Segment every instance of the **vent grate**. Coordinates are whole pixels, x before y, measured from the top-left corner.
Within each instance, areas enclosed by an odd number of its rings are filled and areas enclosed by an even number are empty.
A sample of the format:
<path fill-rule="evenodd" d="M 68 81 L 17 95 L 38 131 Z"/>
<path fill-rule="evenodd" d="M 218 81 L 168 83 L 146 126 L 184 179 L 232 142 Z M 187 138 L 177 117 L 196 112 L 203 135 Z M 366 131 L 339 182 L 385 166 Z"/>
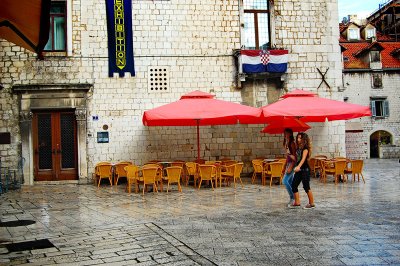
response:
<path fill-rule="evenodd" d="M 165 92 L 169 91 L 169 67 L 165 67 L 159 66 L 157 67 L 148 67 L 148 92 Z"/>

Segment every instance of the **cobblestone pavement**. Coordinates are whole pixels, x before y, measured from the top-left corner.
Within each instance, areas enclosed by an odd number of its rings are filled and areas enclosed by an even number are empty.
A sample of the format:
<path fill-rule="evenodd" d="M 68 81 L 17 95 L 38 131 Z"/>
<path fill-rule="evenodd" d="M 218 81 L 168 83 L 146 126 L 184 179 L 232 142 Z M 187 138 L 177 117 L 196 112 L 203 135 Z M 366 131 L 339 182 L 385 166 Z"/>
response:
<path fill-rule="evenodd" d="M 223 187 L 212 191 L 210 187 L 196 190 L 191 187 L 183 187 L 183 194 L 175 190 L 168 193 L 126 194 L 123 185 L 111 187 L 104 185 L 99 188 L 92 185 L 39 185 L 23 187 L 21 191 L 12 191 L 0 196 L 0 214 L 1 224 L 17 220 L 34 220 L 35 224 L 13 227 L 0 227 L 0 265 L 50 265 L 54 264 L 71 265 L 93 265 L 97 264 L 118 265 L 388 265 L 400 265 L 400 165 L 398 160 L 366 160 L 364 172 L 366 184 L 362 182 L 334 184 L 330 178 L 326 184 L 313 179 L 311 185 L 316 200 L 317 208 L 312 210 L 286 208 L 288 197 L 283 185 L 264 186 L 246 183 L 244 188 Z M 9 243 L 48 239 L 53 247 L 18 251 L 9 251 Z M 302 205 L 307 203 L 306 193 L 300 190 Z"/>

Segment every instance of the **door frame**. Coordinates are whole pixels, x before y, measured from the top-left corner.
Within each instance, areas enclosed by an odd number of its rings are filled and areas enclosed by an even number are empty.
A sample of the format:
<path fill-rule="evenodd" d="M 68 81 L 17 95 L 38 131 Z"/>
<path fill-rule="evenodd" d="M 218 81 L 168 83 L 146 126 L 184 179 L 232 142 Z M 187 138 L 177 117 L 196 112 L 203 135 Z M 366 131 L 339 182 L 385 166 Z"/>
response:
<path fill-rule="evenodd" d="M 44 109 L 49 110 L 70 109 L 74 109 L 77 123 L 77 140 L 78 162 L 78 180 L 70 181 L 50 181 L 53 182 L 65 182 L 86 183 L 90 180 L 88 178 L 87 155 L 87 100 L 89 91 L 93 88 L 93 84 L 65 84 L 61 85 L 16 85 L 12 87 L 13 93 L 18 95 L 20 106 L 20 126 L 22 157 L 26 160 L 23 168 L 24 184 L 32 185 L 37 181 L 34 181 L 33 140 L 32 121 L 33 115 L 32 110 Z"/>
<path fill-rule="evenodd" d="M 73 139 L 73 153 L 74 167 L 70 168 L 62 168 L 62 151 L 64 148 L 62 145 L 62 137 L 63 131 L 61 128 L 61 122 L 62 116 L 68 114 L 70 118 L 75 115 L 73 109 L 54 110 L 35 110 L 33 113 L 33 135 L 32 133 L 34 151 L 33 149 L 34 163 L 34 181 L 50 181 L 73 180 L 79 179 L 77 174 L 78 170 L 77 149 L 76 118 L 73 122 L 73 130 L 72 135 Z M 50 115 L 51 134 L 49 138 L 51 139 L 51 148 L 50 146 L 51 153 L 52 165 L 51 169 L 39 169 L 40 156 L 39 153 L 40 149 L 39 128 L 39 115 Z"/>
<path fill-rule="evenodd" d="M 396 143 L 397 139 L 396 140 L 396 136 L 392 130 L 386 127 L 380 126 L 375 128 L 374 128 L 368 132 L 367 137 L 367 158 L 372 158 L 370 157 L 371 153 L 371 146 L 370 139 L 371 141 L 371 136 L 378 131 L 385 131 L 389 133 L 392 137 L 392 143 Z M 380 155 L 379 156 L 380 158 Z"/>

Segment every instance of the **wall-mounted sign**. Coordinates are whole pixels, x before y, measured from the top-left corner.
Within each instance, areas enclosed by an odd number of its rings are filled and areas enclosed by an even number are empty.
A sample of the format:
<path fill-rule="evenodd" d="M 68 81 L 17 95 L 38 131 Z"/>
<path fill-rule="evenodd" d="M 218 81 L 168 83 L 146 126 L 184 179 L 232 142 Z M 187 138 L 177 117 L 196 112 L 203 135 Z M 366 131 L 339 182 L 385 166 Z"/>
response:
<path fill-rule="evenodd" d="M 109 143 L 109 132 L 97 132 L 97 143 Z"/>
<path fill-rule="evenodd" d="M 0 144 L 11 144 L 11 137 L 10 132 L 0 132 Z"/>

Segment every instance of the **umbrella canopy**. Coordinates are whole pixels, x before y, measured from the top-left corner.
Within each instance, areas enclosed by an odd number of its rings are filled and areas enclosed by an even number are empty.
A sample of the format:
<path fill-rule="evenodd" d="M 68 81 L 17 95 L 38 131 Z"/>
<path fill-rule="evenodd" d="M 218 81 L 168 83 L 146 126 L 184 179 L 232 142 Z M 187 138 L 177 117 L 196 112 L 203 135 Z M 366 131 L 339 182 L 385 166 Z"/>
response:
<path fill-rule="evenodd" d="M 295 118 L 287 117 L 282 117 L 281 119 L 272 123 L 267 125 L 261 132 L 262 133 L 277 134 L 282 134 L 286 128 L 289 128 L 293 130 L 293 132 L 302 132 L 306 131 L 311 128 L 310 126 L 303 122 Z"/>
<path fill-rule="evenodd" d="M 199 126 L 212 125 L 222 125 L 242 123 L 246 123 L 247 119 L 253 118 L 261 116 L 261 109 L 230 102 L 214 99 L 215 96 L 211 94 L 199 91 L 194 91 L 182 96 L 178 101 L 167 104 L 144 112 L 143 118 L 142 120 L 144 125 L 149 126 L 197 126 L 198 159 L 200 159 Z"/>
<path fill-rule="evenodd" d="M 215 96 L 211 94 L 199 91 L 195 91 L 182 96 L 179 101 L 164 105 L 144 112 L 143 119 L 143 124 L 147 126 L 180 126 L 215 125 L 236 124 L 239 122 L 244 122 L 246 118 L 261 117 L 261 109 L 230 102 L 214 99 Z"/>
<path fill-rule="evenodd" d="M 5 39 L 11 42 L 34 52 L 39 53 L 42 51 L 48 40 L 50 20 L 50 8 L 51 0 L 1 0 L 0 19 L 0 38 Z"/>
<path fill-rule="evenodd" d="M 343 102 L 319 97 L 314 93 L 306 91 L 296 90 L 281 97 L 282 99 L 272 104 L 262 107 L 264 117 L 269 121 L 273 121 L 282 117 L 294 117 L 299 118 L 304 122 L 323 122 L 327 119 L 328 121 L 339 120 L 344 120 L 367 116 L 371 116 L 371 112 L 369 107 L 360 105 Z"/>

